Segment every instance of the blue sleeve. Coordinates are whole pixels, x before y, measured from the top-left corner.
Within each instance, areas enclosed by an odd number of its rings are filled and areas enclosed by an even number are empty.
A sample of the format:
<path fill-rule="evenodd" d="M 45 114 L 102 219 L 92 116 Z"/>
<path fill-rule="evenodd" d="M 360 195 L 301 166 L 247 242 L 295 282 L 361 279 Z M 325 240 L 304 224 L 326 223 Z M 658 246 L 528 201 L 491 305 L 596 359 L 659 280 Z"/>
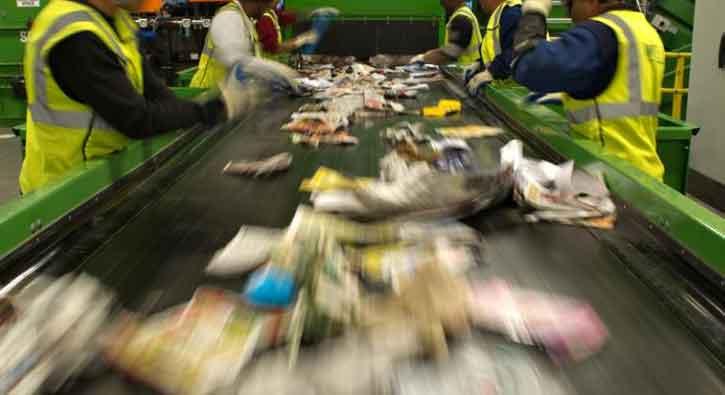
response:
<path fill-rule="evenodd" d="M 502 53 L 493 60 L 489 67 L 489 71 L 495 79 L 507 79 L 511 74 L 511 70 L 510 66 L 513 58 L 513 43 L 514 35 L 518 26 L 519 21 L 522 15 L 521 6 L 505 7 L 501 16 L 500 25 L 500 34 Z"/>
<path fill-rule="evenodd" d="M 591 99 L 602 93 L 609 85 L 616 71 L 618 52 L 618 46 L 615 34 L 609 27 L 597 21 L 587 21 L 562 34 L 558 40 L 539 43 L 536 48 L 521 56 L 515 66 L 514 77 L 516 81 L 534 91 L 543 93 L 564 92 L 578 99 Z"/>

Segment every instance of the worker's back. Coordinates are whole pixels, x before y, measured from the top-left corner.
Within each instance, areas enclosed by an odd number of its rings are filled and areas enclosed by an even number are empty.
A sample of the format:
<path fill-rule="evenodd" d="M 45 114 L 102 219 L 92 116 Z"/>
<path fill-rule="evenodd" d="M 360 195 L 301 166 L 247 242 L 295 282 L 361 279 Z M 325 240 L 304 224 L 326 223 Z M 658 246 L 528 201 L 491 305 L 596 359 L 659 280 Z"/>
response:
<path fill-rule="evenodd" d="M 657 179 L 663 179 L 664 169 L 656 150 L 656 133 L 662 82 L 664 73 L 664 49 L 660 37 L 642 13 L 628 10 L 618 10 L 605 13 L 592 19 L 606 25 L 615 32 L 618 43 L 618 55 L 617 68 L 613 79 L 607 88 L 597 97 L 592 100 L 577 100 L 565 94 L 564 104 L 574 131 L 600 143 L 607 153 L 624 159 Z"/>
<path fill-rule="evenodd" d="M 143 75 L 142 58 L 137 48 L 135 24 L 125 11 L 119 11 L 114 18 L 115 27 L 111 27 L 105 18 L 91 7 L 74 1 L 54 0 L 42 10 L 33 24 L 26 47 L 24 66 L 28 100 L 26 153 L 20 176 L 20 183 L 23 193 L 31 192 L 62 176 L 70 169 L 86 160 L 106 155 L 124 148 L 130 140 L 97 115 L 88 105 L 72 99 L 59 87 L 47 63 L 48 55 L 53 47 L 64 39 L 80 32 L 88 32 L 93 34 L 121 59 L 125 60 L 126 75 L 139 93 L 143 92 Z"/>

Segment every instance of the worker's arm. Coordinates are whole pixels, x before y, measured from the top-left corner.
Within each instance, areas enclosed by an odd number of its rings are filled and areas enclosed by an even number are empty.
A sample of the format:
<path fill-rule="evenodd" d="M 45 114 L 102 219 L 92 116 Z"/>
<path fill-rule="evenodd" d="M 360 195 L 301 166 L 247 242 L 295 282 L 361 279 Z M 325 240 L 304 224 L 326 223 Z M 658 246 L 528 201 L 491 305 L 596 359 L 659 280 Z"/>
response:
<path fill-rule="evenodd" d="M 108 122 L 119 132 L 131 138 L 139 139 L 174 130 L 190 127 L 198 123 L 211 123 L 215 121 L 222 110 L 221 104 L 217 102 L 204 104 L 178 99 L 164 90 L 158 87 L 159 81 L 155 80 L 150 68 L 145 67 L 145 82 L 151 81 L 148 91 L 141 95 L 133 87 L 117 57 L 98 37 L 91 33 L 81 32 L 71 36 L 56 45 L 51 51 L 48 58 L 49 67 L 61 90 L 74 100 L 89 105 L 95 113 Z"/>
<path fill-rule="evenodd" d="M 469 46 L 473 36 L 473 26 L 470 20 L 463 16 L 459 15 L 451 21 L 448 33 L 448 42 L 442 47 L 427 52 L 422 56 L 420 60 L 428 64 L 432 64 L 441 65 L 454 62 L 462 55 Z"/>
<path fill-rule="evenodd" d="M 613 31 L 602 23 L 594 21 L 586 21 L 561 35 L 559 39 L 551 41 L 541 41 L 516 59 L 514 67 L 514 79 L 531 90 L 542 93 L 564 92 L 577 99 L 589 99 L 600 95 L 609 85 L 616 71 L 618 52 L 617 40 Z"/>
<path fill-rule="evenodd" d="M 247 27 L 238 12 L 230 10 L 221 12 L 213 18 L 209 33 L 215 44 L 214 57 L 231 70 L 236 67 L 245 74 L 253 75 L 261 79 L 280 85 L 291 87 L 293 91 L 299 89 L 294 79 L 298 77 L 297 73 L 288 67 L 276 62 L 254 56 L 254 52 Z"/>
<path fill-rule="evenodd" d="M 144 92 L 143 96 L 148 100 L 155 101 L 170 100 L 176 98 L 176 96 L 166 84 L 164 80 L 157 76 L 148 62 L 144 60 L 143 65 L 144 87 Z"/>
<path fill-rule="evenodd" d="M 280 25 L 283 27 L 285 26 L 289 26 L 295 24 L 297 21 L 297 17 L 296 13 L 290 11 L 284 10 L 280 10 L 276 11 Z"/>
<path fill-rule="evenodd" d="M 246 64 L 252 61 L 254 57 L 253 43 L 251 42 L 249 33 L 245 24 L 237 11 L 229 10 L 218 13 L 212 20 L 209 32 L 215 45 L 214 52 L 214 57 L 230 69 L 237 63 Z"/>
<path fill-rule="evenodd" d="M 501 54 L 495 57 L 488 68 L 494 79 L 505 79 L 511 76 L 511 63 L 513 59 L 513 39 L 520 19 L 522 14 L 520 5 L 511 7 L 506 7 L 501 15 L 499 32 L 500 36 L 501 50 Z M 487 34 L 493 34 L 493 32 L 487 32 Z"/>

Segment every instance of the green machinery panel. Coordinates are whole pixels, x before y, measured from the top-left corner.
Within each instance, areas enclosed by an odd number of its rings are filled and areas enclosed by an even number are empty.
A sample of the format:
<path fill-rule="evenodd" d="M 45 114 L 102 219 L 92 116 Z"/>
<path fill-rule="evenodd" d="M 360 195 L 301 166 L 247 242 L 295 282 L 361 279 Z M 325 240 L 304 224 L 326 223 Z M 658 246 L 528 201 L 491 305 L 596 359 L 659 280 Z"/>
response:
<path fill-rule="evenodd" d="M 48 0 L 0 0 L 0 127 L 6 127 L 13 126 L 24 121 L 25 117 L 25 101 L 15 96 L 12 85 L 22 74 L 22 61 L 24 53 L 24 45 L 30 25 L 35 16 L 39 11 L 41 6 L 45 4 Z"/>
<path fill-rule="evenodd" d="M 26 39 L 28 30 L 35 16 L 39 11 L 41 6 L 45 4 L 48 0 L 0 0 L 0 76 L 13 76 L 22 74 L 22 61 L 24 50 L 24 43 Z"/>
<path fill-rule="evenodd" d="M 286 5 L 290 9 L 307 11 L 321 7 L 334 7 L 340 10 L 343 16 L 348 17 L 443 17 L 443 9 L 440 4 L 439 0 L 396 0 L 392 1 L 388 0 L 287 0 Z"/>

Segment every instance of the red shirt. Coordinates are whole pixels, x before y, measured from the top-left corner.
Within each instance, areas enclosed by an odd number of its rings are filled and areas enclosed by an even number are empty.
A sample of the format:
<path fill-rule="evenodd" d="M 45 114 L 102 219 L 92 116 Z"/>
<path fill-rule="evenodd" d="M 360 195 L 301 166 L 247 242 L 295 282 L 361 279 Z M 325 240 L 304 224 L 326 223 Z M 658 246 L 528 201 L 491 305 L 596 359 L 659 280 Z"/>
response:
<path fill-rule="evenodd" d="M 279 37 L 272 18 L 266 15 L 263 15 L 256 24 L 256 28 L 260 42 L 264 51 L 268 53 L 272 53 L 274 54 L 279 52 Z M 276 11 L 279 21 L 281 27 L 294 24 L 296 20 L 296 15 L 293 13 L 285 11 Z"/>

